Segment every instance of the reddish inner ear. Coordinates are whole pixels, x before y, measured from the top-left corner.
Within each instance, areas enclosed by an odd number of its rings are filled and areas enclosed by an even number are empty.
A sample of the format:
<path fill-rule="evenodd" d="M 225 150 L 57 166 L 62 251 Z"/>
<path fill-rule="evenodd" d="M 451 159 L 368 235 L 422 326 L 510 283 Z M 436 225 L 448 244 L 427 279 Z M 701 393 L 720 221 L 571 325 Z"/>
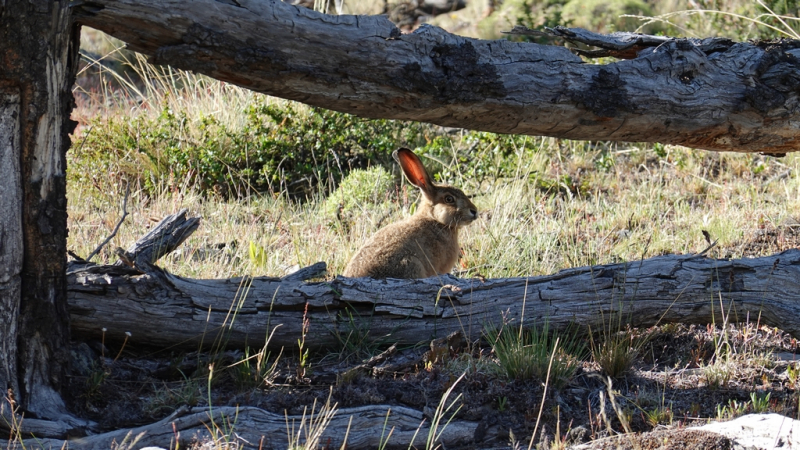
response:
<path fill-rule="evenodd" d="M 406 174 L 412 183 L 421 188 L 429 188 L 426 183 L 426 172 L 421 162 L 415 155 L 411 154 L 411 155 L 406 152 L 398 152 L 398 156 Z"/>
<path fill-rule="evenodd" d="M 417 164 L 413 164 L 407 168 L 411 174 L 413 179 L 412 182 L 420 187 L 427 187 L 425 180 L 426 180 L 425 175 L 424 169 L 421 169 Z"/>

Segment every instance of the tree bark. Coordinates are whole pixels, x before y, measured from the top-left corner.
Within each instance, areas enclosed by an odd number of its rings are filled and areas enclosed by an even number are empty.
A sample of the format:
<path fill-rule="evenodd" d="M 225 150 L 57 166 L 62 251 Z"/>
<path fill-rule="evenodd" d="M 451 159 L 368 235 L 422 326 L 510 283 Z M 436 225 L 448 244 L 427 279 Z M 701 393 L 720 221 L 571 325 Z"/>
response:
<path fill-rule="evenodd" d="M 127 332 L 132 332 L 127 345 L 149 345 L 194 348 L 225 342 L 230 348 L 262 347 L 271 333 L 270 347 L 294 349 L 301 337 L 304 315 L 310 322 L 304 345 L 317 348 L 332 347 L 352 333 L 368 334 L 375 342 L 414 344 L 460 331 L 470 339 L 478 339 L 486 326 L 500 326 L 505 321 L 528 324 L 548 322 L 557 329 L 575 323 L 598 330 L 618 322 L 644 327 L 671 322 L 699 324 L 750 321 L 780 328 L 796 337 L 800 337 L 800 311 L 796 300 L 800 287 L 800 250 L 790 250 L 774 256 L 750 259 L 723 260 L 694 256 L 669 255 L 628 263 L 569 269 L 550 276 L 485 280 L 459 279 L 449 276 L 418 280 L 337 278 L 327 282 L 306 283 L 299 280 L 263 277 L 216 280 L 194 280 L 159 271 L 143 274 L 125 274 L 119 266 L 96 266 L 69 272 L 69 300 L 73 337 L 81 339 L 123 340 Z"/>
<path fill-rule="evenodd" d="M 70 143 L 69 134 L 76 124 L 69 117 L 74 104 L 71 89 L 74 84 L 80 28 L 72 23 L 68 1 L 33 2 L 21 0 L 5 0 L 0 3 L 0 53 L 4 61 L 0 65 L 0 231 L 0 344 L 2 351 L 0 358 L 0 390 L 12 393 L 17 405 L 30 417 L 69 421 L 61 395 L 61 385 L 69 359 L 69 325 L 66 298 L 66 202 L 65 155 Z"/>
<path fill-rule="evenodd" d="M 800 49 L 795 41 L 766 44 L 738 43 L 718 39 L 712 46 L 696 40 L 680 39 L 626 43 L 628 51 L 640 50 L 635 59 L 599 65 L 588 64 L 563 47 L 504 41 L 486 41 L 460 37 L 428 25 L 405 35 L 383 16 L 330 16 L 275 0 L 168 0 L 90 0 L 75 9 L 80 22 L 124 40 L 132 49 L 150 56 L 150 61 L 204 74 L 260 92 L 365 117 L 422 121 L 441 125 L 504 133 L 539 135 L 573 139 L 658 142 L 708 149 L 780 154 L 800 150 L 796 124 L 800 118 L 800 76 Z M 585 32 L 561 32 L 581 42 Z"/>
<path fill-rule="evenodd" d="M 2 319 L 0 326 L 0 388 L 4 391 L 19 392 L 17 361 L 17 330 L 21 292 L 23 256 L 22 209 L 22 189 L 19 166 L 20 160 L 19 129 L 20 99 L 19 92 L 4 91 L 0 91 L 0 189 L 4 193 L 0 198 L 0 313 Z"/>

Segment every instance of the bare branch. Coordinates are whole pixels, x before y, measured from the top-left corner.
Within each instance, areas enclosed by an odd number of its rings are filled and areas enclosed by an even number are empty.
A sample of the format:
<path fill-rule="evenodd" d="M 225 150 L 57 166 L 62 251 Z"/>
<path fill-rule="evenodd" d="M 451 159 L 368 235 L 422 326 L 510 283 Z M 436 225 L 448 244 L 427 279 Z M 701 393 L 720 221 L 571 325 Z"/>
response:
<path fill-rule="evenodd" d="M 117 223 L 112 232 L 105 240 L 98 245 L 98 247 L 83 261 L 89 261 L 100 252 L 103 247 L 117 234 L 121 225 L 124 221 L 128 214 L 127 208 L 127 204 L 129 197 L 130 190 L 130 186 L 128 183 L 126 186 L 126 191 L 123 202 L 122 209 L 123 214 Z"/>

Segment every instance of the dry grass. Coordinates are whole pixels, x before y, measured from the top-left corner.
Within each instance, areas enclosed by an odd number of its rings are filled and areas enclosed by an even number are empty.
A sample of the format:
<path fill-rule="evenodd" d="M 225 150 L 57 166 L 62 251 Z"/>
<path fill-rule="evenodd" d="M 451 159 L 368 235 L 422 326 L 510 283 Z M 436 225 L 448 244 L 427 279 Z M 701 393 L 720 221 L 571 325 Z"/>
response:
<path fill-rule="evenodd" d="M 607 171 L 595 168 L 600 153 L 583 144 L 564 143 L 546 139 L 541 151 L 535 155 L 537 169 L 557 179 L 566 173 L 589 189 L 585 192 L 549 192 L 530 185 L 526 180 L 499 180 L 492 186 L 474 187 L 475 202 L 481 212 L 481 219 L 463 232 L 464 270 L 492 277 L 548 274 L 567 267 L 635 260 L 661 254 L 697 252 L 708 246 L 701 231 L 707 230 L 718 245 L 712 255 L 735 257 L 743 255 L 745 244 L 760 232 L 796 220 L 800 197 L 798 157 L 792 155 L 780 160 L 756 155 L 716 154 L 671 147 L 666 158 L 659 158 L 646 148 L 608 146 L 607 154 L 614 162 Z M 110 245 L 127 247 L 163 216 L 184 207 L 204 219 L 200 228 L 185 244 L 188 254 L 214 244 L 237 242 L 235 252 L 222 252 L 220 259 L 175 258 L 163 263 L 167 269 L 183 275 L 208 278 L 247 273 L 281 275 L 288 267 L 326 261 L 332 274 L 339 273 L 353 253 L 387 220 L 398 220 L 406 214 L 403 203 L 395 203 L 394 213 L 386 220 L 383 210 L 367 210 L 347 229 L 323 211 L 321 200 L 298 203 L 279 197 L 251 197 L 241 202 L 202 198 L 192 186 L 186 186 L 151 198 L 134 189 L 129 202 L 130 216 Z M 90 186 L 69 186 L 69 249 L 86 256 L 112 229 L 120 215 L 119 208 L 125 191 L 120 184 L 118 192 L 99 191 Z M 246 251 L 251 243 L 268 250 L 268 258 L 256 267 Z M 469 180 L 463 179 L 455 183 L 470 186 Z"/>

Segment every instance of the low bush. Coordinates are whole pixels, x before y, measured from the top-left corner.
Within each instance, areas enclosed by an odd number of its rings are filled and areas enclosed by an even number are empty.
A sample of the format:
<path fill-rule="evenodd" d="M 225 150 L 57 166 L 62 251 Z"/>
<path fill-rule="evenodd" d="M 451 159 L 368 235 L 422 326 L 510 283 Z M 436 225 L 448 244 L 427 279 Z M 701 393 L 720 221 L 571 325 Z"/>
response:
<path fill-rule="evenodd" d="M 239 197 L 254 193 L 286 193 L 293 197 L 305 197 L 319 189 L 330 192 L 350 170 L 376 164 L 388 166 L 392 163 L 390 153 L 401 143 L 416 144 L 429 126 L 388 120 L 366 120 L 347 114 L 289 103 L 278 105 L 259 100 L 247 107 L 243 125 L 239 128 L 224 123 L 211 114 L 194 117 L 186 110 L 175 110 L 165 105 L 159 115 L 146 115 L 98 117 L 91 122 L 91 128 L 71 151 L 71 177 L 75 182 L 102 185 L 109 180 L 125 178 L 151 193 L 177 185 L 190 184 L 226 197 Z"/>

